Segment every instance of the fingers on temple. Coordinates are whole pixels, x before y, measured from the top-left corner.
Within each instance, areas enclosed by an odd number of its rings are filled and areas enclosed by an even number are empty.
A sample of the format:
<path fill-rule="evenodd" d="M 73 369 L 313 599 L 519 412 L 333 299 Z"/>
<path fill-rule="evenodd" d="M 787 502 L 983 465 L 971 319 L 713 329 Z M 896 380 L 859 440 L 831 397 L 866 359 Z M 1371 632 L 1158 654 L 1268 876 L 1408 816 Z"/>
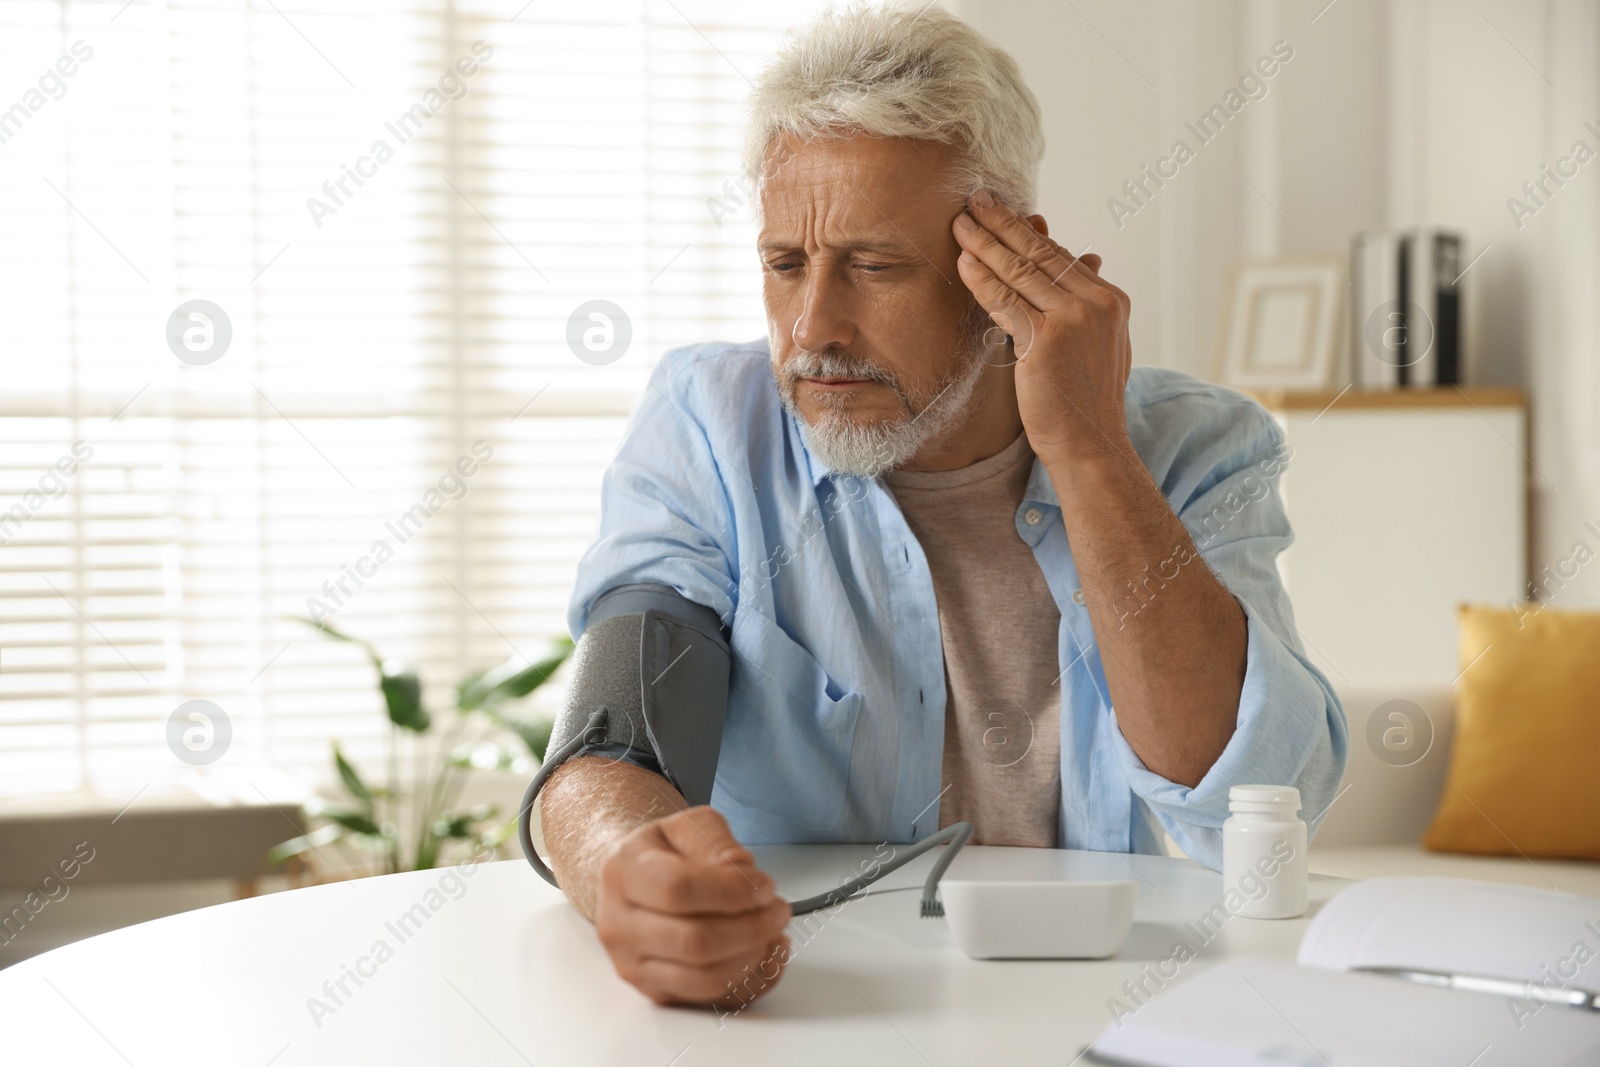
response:
<path fill-rule="evenodd" d="M 997 326 L 1016 339 L 1019 353 L 1026 350 L 1025 338 L 1031 338 L 1034 330 L 1034 321 L 1041 313 L 975 255 L 966 252 L 958 261 L 958 270 L 964 282 L 991 317 Z"/>
<path fill-rule="evenodd" d="M 958 269 L 962 269 L 969 257 L 975 258 L 993 276 L 1036 308 L 1042 309 L 1061 296 L 1060 292 L 1053 290 L 1049 278 L 1032 259 L 1019 253 L 1004 243 L 992 232 L 981 227 L 974 229 L 957 228 L 958 238 L 966 253 L 958 260 Z M 984 294 L 975 291 L 982 303 Z M 1051 261 L 1059 257 L 1052 250 Z"/>
<path fill-rule="evenodd" d="M 1005 204 L 996 203 L 993 207 L 977 209 L 974 213 L 981 223 L 992 230 L 996 239 L 1020 259 L 1029 263 L 1043 276 L 1050 287 L 1080 293 L 1095 287 L 1104 287 L 1108 284 L 1097 276 L 1101 258 L 1094 253 L 1080 258 L 1058 242 L 1035 229 L 1025 218 Z"/>
<path fill-rule="evenodd" d="M 1110 285 L 1098 276 L 1102 258 L 1098 253 L 1087 253 L 1081 256 L 1074 256 L 1063 246 L 1053 240 L 1049 242 L 1056 248 L 1067 271 L 1056 284 L 1063 285 L 1071 278 L 1075 276 L 1086 281 L 1103 285 Z"/>
<path fill-rule="evenodd" d="M 1053 278 L 1069 265 L 1074 257 L 1063 247 L 1037 230 L 1022 216 L 1002 203 L 982 212 L 980 219 L 1009 250 L 1031 263 L 1048 278 Z"/>

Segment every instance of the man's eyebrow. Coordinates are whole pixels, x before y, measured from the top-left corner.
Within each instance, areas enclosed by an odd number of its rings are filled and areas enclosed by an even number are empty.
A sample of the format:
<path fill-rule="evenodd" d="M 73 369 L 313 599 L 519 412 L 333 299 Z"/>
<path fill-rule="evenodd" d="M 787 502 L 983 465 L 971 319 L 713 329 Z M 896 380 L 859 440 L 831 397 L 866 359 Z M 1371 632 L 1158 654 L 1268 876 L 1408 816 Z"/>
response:
<path fill-rule="evenodd" d="M 864 252 L 905 256 L 918 254 L 914 248 L 905 242 L 891 239 L 863 239 L 827 246 L 832 250 L 851 252 Z M 800 250 L 800 244 L 775 238 L 766 238 L 758 241 L 757 249 L 762 253 Z"/>

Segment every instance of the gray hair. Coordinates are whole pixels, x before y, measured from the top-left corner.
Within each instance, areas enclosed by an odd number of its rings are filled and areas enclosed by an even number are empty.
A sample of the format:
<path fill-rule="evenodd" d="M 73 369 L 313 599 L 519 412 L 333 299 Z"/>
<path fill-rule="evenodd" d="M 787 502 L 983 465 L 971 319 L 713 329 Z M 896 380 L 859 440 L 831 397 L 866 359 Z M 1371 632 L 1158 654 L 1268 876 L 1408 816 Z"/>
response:
<path fill-rule="evenodd" d="M 756 189 L 774 139 L 789 133 L 803 142 L 830 136 L 902 137 L 949 144 L 960 152 L 944 191 L 963 198 L 983 187 L 1024 214 L 1036 210 L 1037 175 L 1044 148 L 1040 106 L 1012 57 L 956 17 L 928 3 L 922 9 L 859 6 L 830 10 L 791 36 L 777 58 L 763 71 L 751 95 L 743 151 L 744 174 Z"/>

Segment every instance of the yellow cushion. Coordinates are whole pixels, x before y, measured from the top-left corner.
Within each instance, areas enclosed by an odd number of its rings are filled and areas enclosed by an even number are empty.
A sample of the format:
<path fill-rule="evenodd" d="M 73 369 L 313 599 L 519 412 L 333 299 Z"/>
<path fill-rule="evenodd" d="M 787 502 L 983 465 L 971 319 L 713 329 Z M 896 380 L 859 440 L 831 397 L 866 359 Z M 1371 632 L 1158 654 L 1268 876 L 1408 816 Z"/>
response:
<path fill-rule="evenodd" d="M 1600 614 L 1566 612 L 1528 603 L 1517 609 L 1462 604 L 1457 610 L 1462 674 L 1457 686 L 1455 737 L 1449 772 L 1440 806 L 1422 844 L 1430 851 L 1600 860 Z"/>

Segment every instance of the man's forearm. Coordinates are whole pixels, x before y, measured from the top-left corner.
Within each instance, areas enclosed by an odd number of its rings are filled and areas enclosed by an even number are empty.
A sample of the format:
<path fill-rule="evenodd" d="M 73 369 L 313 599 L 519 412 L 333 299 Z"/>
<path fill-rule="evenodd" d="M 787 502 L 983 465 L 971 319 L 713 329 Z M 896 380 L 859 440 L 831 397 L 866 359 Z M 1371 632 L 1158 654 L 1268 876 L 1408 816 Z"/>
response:
<path fill-rule="evenodd" d="M 539 797 L 542 830 L 552 869 L 571 902 L 587 919 L 594 920 L 601 864 L 622 838 L 641 825 L 689 807 L 686 801 L 664 777 L 632 764 L 596 756 L 572 758 L 550 777 Z"/>
<path fill-rule="evenodd" d="M 1233 733 L 1246 666 L 1247 626 L 1242 607 L 1202 561 L 1187 531 L 1130 447 L 1086 457 L 1043 459 L 1062 506 L 1063 521 L 1085 595 L 1118 724 L 1130 746 L 1150 771 L 1190 787 L 1197 784 L 1224 750 Z"/>

